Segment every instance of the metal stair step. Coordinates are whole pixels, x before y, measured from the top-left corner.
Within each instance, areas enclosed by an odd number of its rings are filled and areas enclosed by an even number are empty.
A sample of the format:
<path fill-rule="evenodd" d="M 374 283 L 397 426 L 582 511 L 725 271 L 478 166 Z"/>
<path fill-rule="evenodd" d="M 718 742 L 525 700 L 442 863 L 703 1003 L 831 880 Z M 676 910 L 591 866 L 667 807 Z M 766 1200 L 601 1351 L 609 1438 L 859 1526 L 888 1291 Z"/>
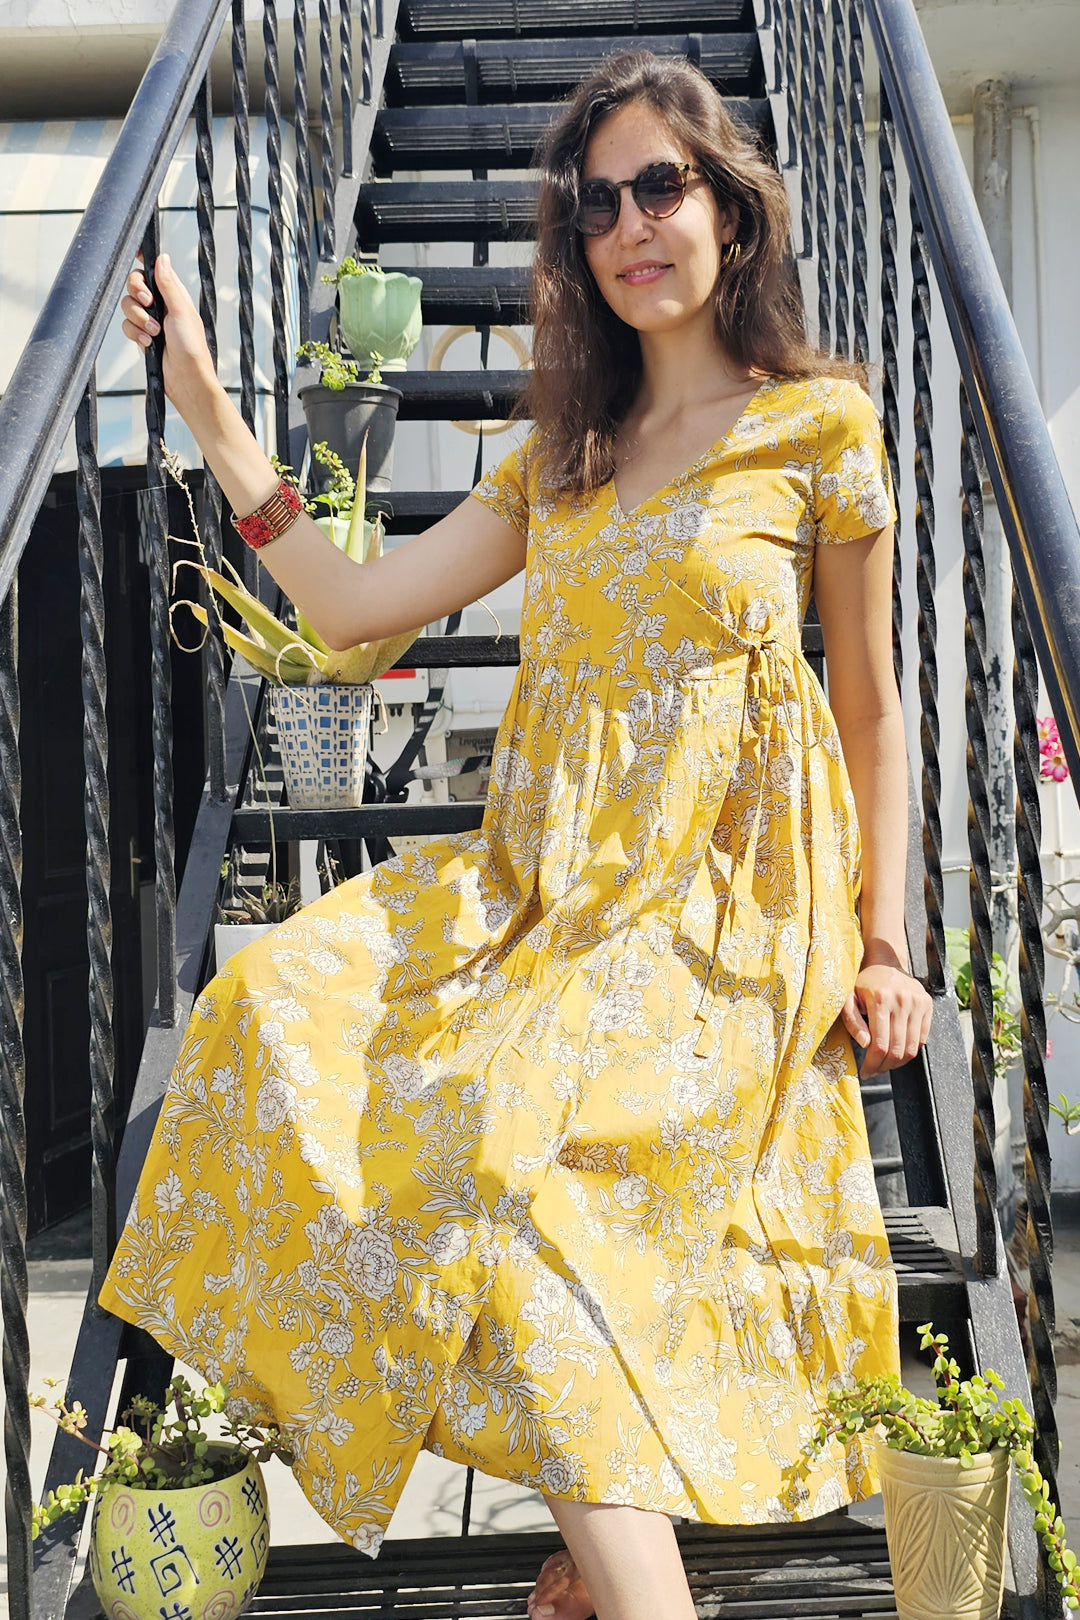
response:
<path fill-rule="evenodd" d="M 528 267 L 448 267 L 400 265 L 394 268 L 419 278 L 424 283 L 421 302 L 423 320 L 430 325 L 475 325 L 492 324 L 515 325 L 528 323 L 527 303 L 530 275 Z"/>
<path fill-rule="evenodd" d="M 508 181 L 478 181 L 466 180 L 415 182 L 384 181 L 365 184 L 360 189 L 355 217 L 360 248 L 373 252 L 384 242 L 499 241 L 534 239 L 536 181 L 523 179 Z"/>
<path fill-rule="evenodd" d="M 434 106 L 382 110 L 377 120 L 372 145 L 376 174 L 390 174 L 395 168 L 456 169 L 473 167 L 502 168 L 530 165 L 539 142 L 560 108 L 548 103 L 523 103 L 514 105 Z M 766 99 L 727 98 L 728 111 L 739 122 L 767 138 L 771 132 L 771 112 Z"/>
<path fill-rule="evenodd" d="M 403 0 L 398 16 L 399 35 L 403 38 L 478 38 L 495 34 L 524 35 L 558 35 L 591 33 L 621 36 L 660 31 L 675 33 L 698 29 L 716 30 L 718 26 L 753 28 L 753 15 L 748 0 L 575 0 L 572 5 L 553 5 L 550 0 Z"/>
<path fill-rule="evenodd" d="M 401 389 L 403 397 L 399 410 L 399 420 L 499 420 L 510 416 L 525 380 L 523 371 L 449 371 L 415 371 L 392 374 L 393 385 Z"/>
<path fill-rule="evenodd" d="M 391 491 L 389 495 L 378 497 L 378 503 L 384 512 L 384 528 L 387 534 L 416 535 L 445 516 L 465 499 L 468 491 L 433 491 Z M 390 503 L 388 512 L 383 505 L 384 501 Z"/>
<path fill-rule="evenodd" d="M 566 94 L 606 56 L 623 46 L 609 37 L 540 39 L 477 40 L 475 57 L 479 102 L 500 102 L 521 97 L 527 100 Z M 690 56 L 725 94 L 755 95 L 763 93 L 764 81 L 757 34 L 669 34 L 634 36 L 634 45 L 658 55 Z M 465 52 L 459 39 L 443 41 L 399 42 L 392 49 L 386 84 L 387 104 L 394 106 L 416 101 L 463 100 L 465 96 Z"/>
<path fill-rule="evenodd" d="M 343 1615 L 401 1620 L 476 1620 L 480 1615 L 523 1615 L 525 1599 L 543 1559 L 564 1546 L 557 1534 L 522 1533 L 387 1540 L 375 1562 L 341 1543 L 271 1548 L 267 1571 L 250 1611 L 253 1616 L 289 1614 L 299 1620 Z M 700 1614 L 732 1612 L 747 1620 L 809 1620 L 813 1617 L 872 1617 L 895 1620 L 896 1612 L 884 1528 L 835 1512 L 800 1524 L 743 1526 L 678 1524 L 675 1532 L 693 1598 Z"/>

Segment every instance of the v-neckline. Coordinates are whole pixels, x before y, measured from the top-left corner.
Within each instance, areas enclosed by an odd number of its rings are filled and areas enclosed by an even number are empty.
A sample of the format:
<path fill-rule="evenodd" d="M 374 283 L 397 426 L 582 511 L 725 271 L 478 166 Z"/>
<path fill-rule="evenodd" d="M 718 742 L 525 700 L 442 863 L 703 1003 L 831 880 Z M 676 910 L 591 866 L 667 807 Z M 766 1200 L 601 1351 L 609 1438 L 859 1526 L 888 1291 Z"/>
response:
<path fill-rule="evenodd" d="M 698 458 L 657 488 L 628 511 L 624 509 L 616 487 L 615 474 L 609 481 L 614 511 L 617 517 L 625 521 L 631 520 L 667 491 L 686 480 L 702 465 L 718 453 L 726 446 L 765 390 L 776 382 L 776 378 L 770 374 L 762 379 L 758 386 L 726 431 L 707 448 Z"/>

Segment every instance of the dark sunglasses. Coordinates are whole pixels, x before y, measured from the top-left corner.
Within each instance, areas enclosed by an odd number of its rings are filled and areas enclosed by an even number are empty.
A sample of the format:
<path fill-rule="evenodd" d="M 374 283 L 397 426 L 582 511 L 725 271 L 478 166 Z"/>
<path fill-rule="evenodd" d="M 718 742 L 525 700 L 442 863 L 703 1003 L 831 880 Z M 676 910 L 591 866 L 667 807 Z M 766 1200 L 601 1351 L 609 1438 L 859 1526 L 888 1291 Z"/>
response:
<path fill-rule="evenodd" d="M 595 180 L 584 183 L 580 188 L 574 222 L 576 229 L 586 236 L 598 236 L 608 233 L 615 225 L 619 215 L 622 190 L 628 187 L 638 209 L 651 219 L 662 219 L 672 216 L 679 208 L 684 198 L 688 174 L 702 172 L 689 163 L 657 162 L 647 166 L 631 179 L 621 181 Z"/>

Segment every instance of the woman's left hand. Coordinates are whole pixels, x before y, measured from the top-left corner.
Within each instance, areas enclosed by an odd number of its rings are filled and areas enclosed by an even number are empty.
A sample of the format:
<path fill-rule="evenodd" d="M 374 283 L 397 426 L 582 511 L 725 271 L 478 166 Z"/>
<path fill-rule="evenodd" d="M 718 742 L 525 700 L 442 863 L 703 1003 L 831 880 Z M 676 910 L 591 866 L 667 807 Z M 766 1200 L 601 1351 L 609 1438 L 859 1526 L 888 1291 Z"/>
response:
<path fill-rule="evenodd" d="M 932 999 L 921 983 L 897 966 L 865 961 L 841 1014 L 844 1025 L 864 1054 L 860 1071 L 863 1077 L 871 1077 L 898 1067 L 913 1058 L 927 1039 L 933 1011 Z"/>

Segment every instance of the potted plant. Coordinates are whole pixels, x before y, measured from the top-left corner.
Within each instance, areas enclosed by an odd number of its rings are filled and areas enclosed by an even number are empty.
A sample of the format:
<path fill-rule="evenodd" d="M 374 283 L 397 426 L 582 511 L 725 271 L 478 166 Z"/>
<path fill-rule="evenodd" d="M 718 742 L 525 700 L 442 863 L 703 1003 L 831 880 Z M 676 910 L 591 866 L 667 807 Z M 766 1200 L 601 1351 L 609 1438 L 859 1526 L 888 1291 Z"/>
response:
<path fill-rule="evenodd" d="M 212 1615 L 214 1620 L 233 1620 L 249 1607 L 264 1573 L 269 1543 L 268 1508 L 260 1463 L 274 1454 L 291 1463 L 291 1452 L 277 1426 L 227 1420 L 225 1440 L 213 1440 L 203 1429 L 203 1420 L 226 1409 L 226 1389 L 222 1383 L 198 1393 L 179 1375 L 170 1382 L 163 1405 L 137 1396 L 103 1447 L 85 1437 L 86 1414 L 80 1403 L 35 1395 L 30 1402 L 105 1461 L 96 1474 L 86 1477 L 82 1472 L 33 1509 L 33 1536 L 67 1512 L 79 1510 L 94 1496 L 89 1565 L 95 1589 L 108 1620 L 158 1620 L 163 1613 Z"/>
<path fill-rule="evenodd" d="M 333 275 L 323 279 L 336 286 L 338 295 L 338 323 L 352 356 L 362 369 L 378 363 L 383 371 L 402 370 L 419 341 L 422 330 L 421 300 L 423 284 L 420 279 L 401 272 L 385 272 L 375 261 L 349 257 L 344 259 Z"/>
<path fill-rule="evenodd" d="M 301 906 L 299 887 L 295 880 L 286 885 L 272 878 L 257 893 L 234 882 L 228 896 L 218 907 L 215 929 L 215 963 L 219 974 L 232 955 L 263 937 L 281 922 L 298 911 Z"/>
<path fill-rule="evenodd" d="M 224 640 L 270 682 L 270 707 L 276 723 L 281 762 L 290 805 L 296 808 L 351 808 L 361 804 L 373 697 L 371 682 L 388 669 L 415 640 L 420 628 L 337 652 L 329 647 L 300 614 L 295 628 L 279 619 L 250 591 L 226 560 L 231 577 L 201 561 L 187 563 L 246 624 L 242 631 L 221 617 L 217 622 Z M 383 539 L 381 514 L 369 523 L 365 515 L 365 448 L 362 444 L 357 477 L 354 481 L 342 464 L 329 462 L 324 446 L 322 460 L 331 475 L 328 490 L 313 501 L 328 506 L 327 517 L 316 519 L 337 545 L 361 565 L 381 555 Z M 185 604 L 208 633 L 212 629 L 207 611 L 199 602 Z"/>
<path fill-rule="evenodd" d="M 348 465 L 356 465 L 362 445 L 367 444 L 369 493 L 386 494 L 391 488 L 394 433 L 402 392 L 382 382 L 380 355 L 369 357 L 366 381 L 359 381 L 360 366 L 325 343 L 309 340 L 297 350 L 297 358 L 320 366 L 320 381 L 300 388 L 299 394 L 311 443 L 324 442 Z M 326 478 L 312 462 L 312 482 L 317 490 L 325 490 Z"/>
<path fill-rule="evenodd" d="M 928 1324 L 920 1327 L 921 1349 L 933 1351 L 934 1398 L 913 1395 L 895 1375 L 857 1379 L 850 1388 L 829 1391 L 828 1414 L 807 1449 L 814 1456 L 835 1440 L 848 1445 L 862 1434 L 875 1437 L 890 1558 L 899 1620 L 998 1620 L 1003 1591 L 1010 1458 L 1013 1463 L 1068 1609 L 1080 1608 L 1080 1585 L 1076 1557 L 1066 1546 L 1064 1526 L 1033 1457 L 1033 1422 L 1020 1400 L 999 1400 L 1004 1381 L 992 1370 L 962 1381 L 957 1362 L 948 1355 L 948 1338 Z"/>
<path fill-rule="evenodd" d="M 991 982 L 993 1011 L 992 1038 L 996 1079 L 1003 1077 L 1021 1054 L 1020 1021 L 1010 1002 L 1010 988 L 1007 966 L 998 952 L 994 951 L 991 964 Z M 968 929 L 961 928 L 945 928 L 946 950 L 961 1018 L 961 1024 L 969 1059 L 972 1045 L 971 1011 L 972 975 Z"/>

